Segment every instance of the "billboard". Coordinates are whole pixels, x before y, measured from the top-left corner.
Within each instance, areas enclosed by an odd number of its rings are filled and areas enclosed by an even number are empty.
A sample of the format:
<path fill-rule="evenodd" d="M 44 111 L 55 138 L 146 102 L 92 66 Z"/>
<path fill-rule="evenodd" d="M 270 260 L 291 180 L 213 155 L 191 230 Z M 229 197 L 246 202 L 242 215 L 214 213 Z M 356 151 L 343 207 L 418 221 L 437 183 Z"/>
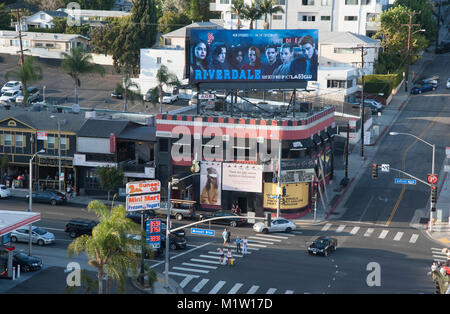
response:
<path fill-rule="evenodd" d="M 223 163 L 223 190 L 243 192 L 247 192 L 262 193 L 262 186 L 261 184 L 262 180 L 263 166 L 261 165 L 248 164 L 230 163 Z"/>
<path fill-rule="evenodd" d="M 186 59 L 189 64 L 189 74 L 190 84 L 206 82 L 286 82 L 317 81 L 318 55 L 318 30 L 299 29 L 291 30 L 257 30 L 191 29 L 186 51 Z"/>
<path fill-rule="evenodd" d="M 286 187 L 286 196 L 281 198 L 280 205 L 280 209 L 286 212 L 304 208 L 304 207 L 308 206 L 309 199 L 308 195 L 309 191 L 309 183 L 296 183 L 292 184 L 281 184 L 281 188 Z M 276 197 L 277 195 L 277 183 L 264 183 L 264 201 L 263 208 L 270 209 L 277 210 L 278 201 Z"/>
<path fill-rule="evenodd" d="M 201 162 L 200 177 L 200 185 L 201 189 L 200 202 L 201 205 L 205 205 L 220 206 L 221 204 L 221 162 L 209 162 L 205 161 Z"/>

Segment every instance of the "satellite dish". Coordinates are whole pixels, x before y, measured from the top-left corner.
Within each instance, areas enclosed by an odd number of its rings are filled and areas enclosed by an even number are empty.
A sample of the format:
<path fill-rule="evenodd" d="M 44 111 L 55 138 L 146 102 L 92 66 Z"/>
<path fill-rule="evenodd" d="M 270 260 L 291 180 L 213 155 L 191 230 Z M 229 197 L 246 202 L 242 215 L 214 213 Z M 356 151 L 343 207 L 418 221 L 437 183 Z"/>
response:
<path fill-rule="evenodd" d="M 80 112 L 80 108 L 79 104 L 73 104 L 72 106 L 72 110 L 74 113 L 78 113 Z"/>

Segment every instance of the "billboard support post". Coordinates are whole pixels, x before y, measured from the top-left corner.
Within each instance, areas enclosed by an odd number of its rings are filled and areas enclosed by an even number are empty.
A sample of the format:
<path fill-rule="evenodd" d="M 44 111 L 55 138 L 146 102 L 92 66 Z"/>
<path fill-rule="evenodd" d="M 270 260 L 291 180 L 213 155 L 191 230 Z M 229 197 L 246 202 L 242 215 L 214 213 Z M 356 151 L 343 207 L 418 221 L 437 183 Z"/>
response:
<path fill-rule="evenodd" d="M 281 166 L 282 148 L 282 141 L 279 139 L 278 166 L 278 187 L 277 192 L 278 196 L 277 203 L 277 218 L 280 218 L 281 194 Z"/>

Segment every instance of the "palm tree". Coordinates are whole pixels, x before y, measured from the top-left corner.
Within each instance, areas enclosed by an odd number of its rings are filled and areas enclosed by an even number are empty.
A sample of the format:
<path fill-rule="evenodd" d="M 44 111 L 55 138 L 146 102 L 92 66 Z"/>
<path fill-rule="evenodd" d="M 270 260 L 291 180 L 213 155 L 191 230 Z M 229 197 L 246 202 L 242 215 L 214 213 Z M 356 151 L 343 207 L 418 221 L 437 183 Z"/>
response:
<path fill-rule="evenodd" d="M 140 100 L 142 102 L 143 102 L 143 98 L 140 93 L 139 86 L 139 85 L 131 80 L 130 76 L 129 71 L 125 71 L 122 84 L 118 83 L 116 87 L 116 91 L 122 94 L 124 101 L 124 112 L 128 111 L 128 101 L 132 102 L 133 104 L 136 100 Z"/>
<path fill-rule="evenodd" d="M 273 14 L 280 13 L 285 13 L 284 9 L 280 6 L 276 6 L 274 2 L 274 0 L 262 0 L 260 3 L 260 10 L 264 16 L 264 29 L 269 29 L 269 27 L 268 16 L 272 17 Z"/>
<path fill-rule="evenodd" d="M 5 78 L 7 81 L 11 78 L 15 78 L 22 82 L 24 98 L 23 99 L 23 104 L 26 104 L 28 97 L 28 84 L 42 79 L 42 71 L 41 67 L 33 65 L 34 57 L 26 57 L 23 64 L 18 71 L 9 71 L 5 74 Z"/>
<path fill-rule="evenodd" d="M 253 0 L 250 6 L 246 4 L 244 9 L 243 14 L 246 19 L 250 20 L 250 25 L 249 29 L 253 29 L 253 22 L 261 18 L 263 14 L 261 10 L 260 9 L 261 4 L 261 0 L 255 0 L 253 3 Z"/>
<path fill-rule="evenodd" d="M 240 29 L 241 25 L 241 19 L 244 18 L 244 14 L 245 5 L 244 0 L 232 0 L 232 2 L 231 13 L 235 14 L 238 20 L 237 25 L 238 30 Z"/>
<path fill-rule="evenodd" d="M 77 238 L 68 246 L 68 257 L 71 258 L 73 254 L 78 254 L 85 252 L 89 259 L 89 265 L 93 266 L 97 271 L 98 285 L 98 293 L 102 295 L 104 291 L 103 284 L 103 277 L 107 279 L 107 290 L 109 293 L 109 279 L 117 279 L 119 283 L 119 288 L 123 287 L 129 272 L 137 273 L 140 257 L 140 253 L 135 253 L 132 248 L 136 246 L 136 241 L 126 235 L 133 234 L 141 235 L 141 239 L 145 237 L 139 225 L 135 223 L 126 217 L 126 209 L 122 206 L 113 207 L 111 210 L 105 205 L 99 201 L 92 201 L 88 206 L 88 211 L 94 211 L 99 218 L 99 224 L 92 231 L 92 235 L 84 235 Z"/>
<path fill-rule="evenodd" d="M 162 64 L 160 68 L 157 72 L 156 76 L 158 84 L 159 95 L 160 107 L 160 113 L 163 113 L 163 87 L 166 86 L 171 87 L 180 85 L 180 83 L 176 75 L 168 70 L 167 66 L 163 65 Z"/>
<path fill-rule="evenodd" d="M 100 65 L 91 63 L 92 59 L 92 55 L 84 51 L 83 47 L 79 46 L 71 49 L 70 54 L 62 53 L 63 59 L 61 65 L 62 69 L 74 80 L 75 86 L 75 100 L 77 104 L 79 103 L 78 94 L 77 88 L 81 86 L 81 81 L 80 79 L 81 75 L 86 74 L 94 73 L 103 76 L 105 73 L 105 69 Z"/>

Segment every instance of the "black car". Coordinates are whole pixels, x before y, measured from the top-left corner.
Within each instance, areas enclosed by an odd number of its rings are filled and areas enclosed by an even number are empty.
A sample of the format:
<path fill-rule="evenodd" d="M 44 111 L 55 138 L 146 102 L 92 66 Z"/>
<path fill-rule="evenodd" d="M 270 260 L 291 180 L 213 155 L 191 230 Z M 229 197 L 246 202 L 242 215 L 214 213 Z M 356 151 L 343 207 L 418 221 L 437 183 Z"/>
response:
<path fill-rule="evenodd" d="M 134 222 L 138 224 L 141 224 L 141 211 L 129 211 L 131 212 L 127 212 L 126 217 L 127 218 L 131 219 Z M 152 210 L 147 210 L 145 211 L 144 212 L 144 221 L 148 220 L 149 219 L 154 219 L 157 217 L 156 213 Z"/>
<path fill-rule="evenodd" d="M 116 90 L 115 90 L 111 92 L 111 97 L 114 98 L 119 99 L 123 99 L 123 97 L 121 93 Z"/>
<path fill-rule="evenodd" d="M 172 250 L 182 249 L 186 248 L 187 242 L 185 237 L 175 234 L 169 234 L 169 238 L 170 240 L 169 245 L 169 249 Z M 155 255 L 158 256 L 164 254 L 165 250 L 166 240 L 165 233 L 161 233 L 161 244 L 159 249 L 155 250 Z"/>
<path fill-rule="evenodd" d="M 23 252 L 15 252 L 13 256 L 13 267 L 16 267 L 16 270 L 18 265 L 20 265 L 21 272 L 26 272 L 38 270 L 42 268 L 42 262 L 41 258 L 33 256 L 29 256 L 25 253 Z"/>
<path fill-rule="evenodd" d="M 66 224 L 65 228 L 65 232 L 69 233 L 70 238 L 75 238 L 81 235 L 91 235 L 92 233 L 92 229 L 99 223 L 91 220 L 73 219 Z"/>
<path fill-rule="evenodd" d="M 308 253 L 316 255 L 319 254 L 326 256 L 332 251 L 336 251 L 337 245 L 337 239 L 323 236 L 318 238 L 311 243 L 308 248 Z"/>
<path fill-rule="evenodd" d="M 65 204 L 67 201 L 65 194 L 57 191 L 41 191 L 37 192 L 33 192 L 32 195 L 32 201 L 35 202 L 49 203 L 52 205 L 61 204 Z M 29 199 L 29 195 L 27 195 L 26 198 L 27 202 Z"/>
<path fill-rule="evenodd" d="M 247 220 L 244 218 L 242 218 L 238 215 L 230 212 L 218 211 L 219 212 L 209 213 L 204 213 L 200 214 L 200 220 L 204 220 L 213 218 L 217 218 L 230 216 L 234 216 L 237 218 L 229 218 L 217 219 L 211 220 L 211 223 L 218 224 L 222 224 L 229 225 L 232 227 L 241 226 L 246 224 Z"/>

